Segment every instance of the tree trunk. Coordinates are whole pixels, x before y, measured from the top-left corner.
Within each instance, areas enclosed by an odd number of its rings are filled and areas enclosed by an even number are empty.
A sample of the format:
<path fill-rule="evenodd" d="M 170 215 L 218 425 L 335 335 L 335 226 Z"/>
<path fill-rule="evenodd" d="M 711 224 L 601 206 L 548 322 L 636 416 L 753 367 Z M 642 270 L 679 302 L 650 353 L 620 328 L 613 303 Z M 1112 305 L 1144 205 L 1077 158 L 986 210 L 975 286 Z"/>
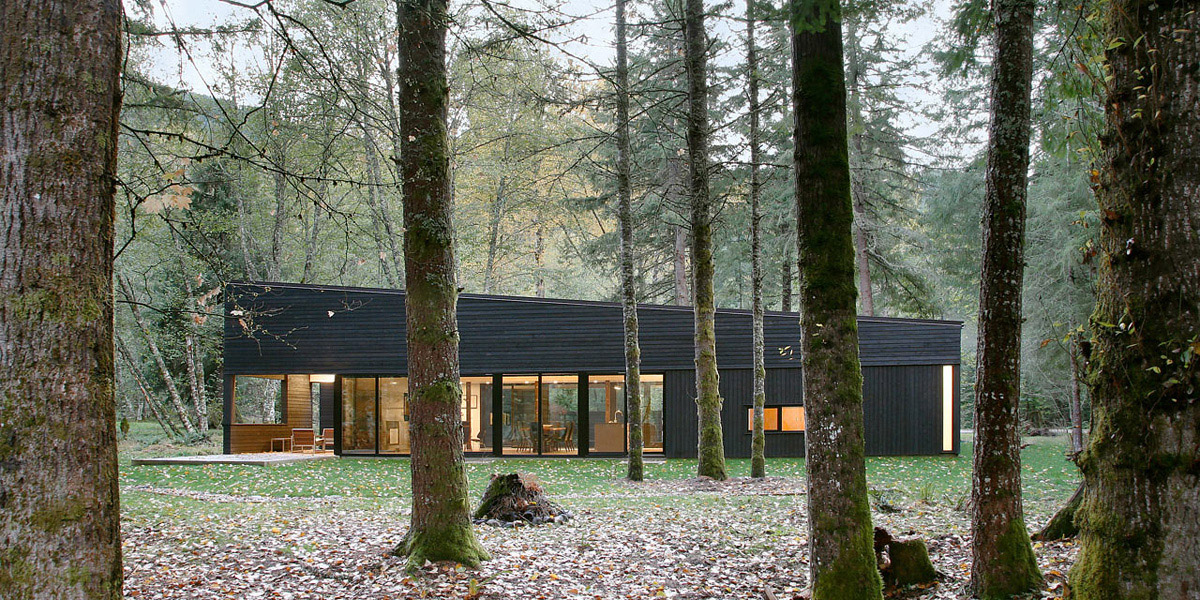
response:
<path fill-rule="evenodd" d="M 179 429 L 174 424 L 160 409 L 150 393 L 150 387 L 138 371 L 136 362 L 120 336 L 116 335 L 114 339 L 117 352 L 125 361 L 132 377 L 144 397 L 143 405 L 149 407 L 153 415 L 162 428 L 164 432 L 173 438 L 181 437 Z"/>
<path fill-rule="evenodd" d="M 484 294 L 492 294 L 495 284 L 495 266 L 499 250 L 500 232 L 505 205 L 505 191 L 507 183 L 507 177 L 502 175 L 497 185 L 497 191 L 492 207 L 492 212 L 489 227 L 489 238 L 484 275 Z"/>
<path fill-rule="evenodd" d="M 1184 598 L 1200 594 L 1200 401 L 1200 208 L 1200 113 L 1200 14 L 1194 2 L 1154 3 L 1119 0 L 1109 5 L 1104 40 L 1112 40 L 1105 53 L 1111 76 L 1106 98 L 1107 132 L 1101 139 L 1104 149 L 1098 198 L 1101 218 L 1099 292 L 1091 322 L 1093 345 L 1087 358 L 1089 396 L 1093 412 L 1091 436 L 1079 462 L 1087 488 L 1077 521 L 1081 526 L 1081 553 L 1071 575 L 1072 596 L 1084 600 L 1103 598 Z"/>
<path fill-rule="evenodd" d="M 1068 347 L 1071 370 L 1071 382 L 1070 411 L 1071 427 L 1070 431 L 1071 445 L 1071 454 L 1074 461 L 1083 450 L 1083 429 L 1080 382 L 1080 373 L 1081 367 L 1079 363 L 1078 348 L 1078 340 L 1072 335 Z"/>
<path fill-rule="evenodd" d="M 689 165 L 692 246 L 691 261 L 692 268 L 695 329 L 695 356 L 699 429 L 698 454 L 698 475 L 720 480 L 727 479 L 722 437 L 721 420 L 722 399 L 719 394 L 719 379 L 716 356 L 714 278 L 714 264 L 711 235 L 713 210 L 709 187 L 708 160 L 708 94 L 706 61 L 707 39 L 704 28 L 704 0 L 685 0 L 685 58 L 688 83 L 688 114 L 687 137 Z"/>
<path fill-rule="evenodd" d="M 991 110 L 983 228 L 975 418 L 976 426 L 972 496 L 972 590 L 981 598 L 1007 597 L 1032 590 L 1042 582 L 1023 517 L 1019 448 L 1020 356 L 1024 235 L 1029 154 L 1034 0 L 994 0 L 992 8 L 996 51 L 992 69 Z"/>
<path fill-rule="evenodd" d="M 541 298 L 545 298 L 545 225 L 539 215 L 535 229 L 535 297 Z"/>
<path fill-rule="evenodd" d="M 791 252 L 785 249 L 783 256 L 781 275 L 781 312 L 792 312 L 792 294 L 793 280 L 791 267 L 792 265 L 792 257 Z"/>
<path fill-rule="evenodd" d="M 839 0 L 792 0 L 793 96 L 795 127 L 794 161 L 795 172 L 803 393 L 808 426 L 805 438 L 807 456 L 810 542 L 810 583 L 813 600 L 852 598 L 882 598 L 880 574 L 877 567 L 865 475 L 862 379 L 859 361 L 854 270 L 853 215 L 847 150 L 846 93 L 843 71 Z"/>
<path fill-rule="evenodd" d="M 687 306 L 690 293 L 688 285 L 687 264 L 687 235 L 683 227 L 676 225 L 674 229 L 674 258 L 673 262 L 674 280 L 674 303 L 678 306 Z"/>
<path fill-rule="evenodd" d="M 859 52 L 860 41 L 857 35 L 857 15 L 846 20 L 847 46 L 848 85 L 850 116 L 853 127 L 850 136 L 850 142 L 854 151 L 852 156 L 851 183 L 855 223 L 854 230 L 855 251 L 858 276 L 858 288 L 862 305 L 862 315 L 875 316 L 874 301 L 870 270 L 868 230 L 866 206 L 867 191 L 862 174 L 866 167 L 863 141 L 865 125 L 862 113 L 861 84 L 862 67 Z"/>
<path fill-rule="evenodd" d="M 266 270 L 266 274 L 269 281 L 276 282 L 282 281 L 282 255 L 283 233 L 287 215 L 286 206 L 286 177 L 283 172 L 285 165 L 285 151 L 279 146 L 271 159 L 277 170 L 273 175 L 273 185 L 275 204 L 271 237 L 271 250 Z"/>
<path fill-rule="evenodd" d="M 0 590 L 5 600 L 62 599 L 120 599 L 122 594 L 114 387 L 112 273 L 117 142 L 120 86 L 122 8 L 119 1 L 54 1 L 4 2 L 0 19 L 0 229 Z"/>
<path fill-rule="evenodd" d="M 761 158 L 759 87 L 757 52 L 755 45 L 755 26 L 754 1 L 750 0 L 746 5 L 748 110 L 749 114 L 750 178 L 749 190 L 751 207 L 752 325 L 753 368 L 754 372 L 753 389 L 753 402 L 751 476 L 757 478 L 765 477 L 765 436 L 764 421 L 766 372 L 765 368 L 764 315 L 762 292 L 761 210 L 760 205 L 761 187 L 759 169 Z"/>
<path fill-rule="evenodd" d="M 632 214 L 629 115 L 629 89 L 625 0 L 616 0 L 616 68 L 617 158 L 618 216 L 620 223 L 620 262 L 625 360 L 626 367 L 625 384 L 628 412 L 626 419 L 629 435 L 629 456 L 627 478 L 632 481 L 642 481 L 644 476 L 642 410 L 640 372 L 640 353 L 633 253 L 633 231 Z"/>
<path fill-rule="evenodd" d="M 197 348 L 197 321 L 199 313 L 184 255 L 184 249 L 173 229 L 171 235 L 176 251 L 183 283 L 187 310 L 190 314 L 186 315 L 185 334 L 185 349 L 184 358 L 188 381 L 190 396 L 196 419 L 197 428 L 202 435 L 206 435 L 209 429 L 206 391 L 204 386 L 205 380 L 203 364 Z"/>
<path fill-rule="evenodd" d="M 477 540 L 470 517 L 460 412 L 461 394 L 459 372 L 455 268 L 450 198 L 447 120 L 448 92 L 445 39 L 448 18 L 446 0 L 401 0 L 399 7 L 398 30 L 400 64 L 398 72 L 402 138 L 409 140 L 400 161 L 404 201 L 406 298 L 406 330 L 410 400 L 411 467 L 413 503 L 410 528 L 395 553 L 407 556 L 409 570 L 422 566 L 425 561 L 453 561 L 472 567 L 491 557 Z"/>
<path fill-rule="evenodd" d="M 117 275 L 116 279 L 125 297 L 136 324 L 145 341 L 158 369 L 173 405 L 185 430 L 190 434 L 196 434 L 196 429 L 191 420 L 190 412 L 186 409 L 172 375 L 153 336 L 142 314 L 132 287 L 123 275 Z"/>

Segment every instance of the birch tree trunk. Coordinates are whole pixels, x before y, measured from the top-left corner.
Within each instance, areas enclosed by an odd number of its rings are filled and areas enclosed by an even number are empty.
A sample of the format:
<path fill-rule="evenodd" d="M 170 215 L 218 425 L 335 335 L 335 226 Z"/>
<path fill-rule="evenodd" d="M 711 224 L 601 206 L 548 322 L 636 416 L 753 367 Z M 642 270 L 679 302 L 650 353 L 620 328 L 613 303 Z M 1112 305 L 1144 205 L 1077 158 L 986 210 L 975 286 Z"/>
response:
<path fill-rule="evenodd" d="M 765 477 L 765 435 L 764 420 L 766 375 L 764 357 L 764 314 L 762 292 L 761 210 L 760 205 L 761 188 L 759 166 L 761 159 L 759 84 L 757 53 L 755 42 L 755 25 L 754 0 L 749 0 L 746 5 L 748 110 L 749 114 L 750 177 L 749 190 L 751 209 L 752 323 L 753 371 L 753 402 L 751 476 L 757 478 Z"/>
<path fill-rule="evenodd" d="M 1200 73 L 1200 14 L 1194 2 L 1147 2 L 1122 0 L 1111 2 L 1106 18 L 1107 62 L 1111 76 L 1105 103 L 1107 120 L 1098 199 L 1101 217 L 1099 295 L 1091 321 L 1093 340 L 1089 361 L 1088 387 L 1093 409 L 1092 432 L 1080 462 L 1086 489 L 1077 520 L 1081 527 L 1081 553 L 1070 575 L 1072 596 L 1081 600 L 1136 598 L 1193 598 L 1200 592 L 1200 337 Z"/>
<path fill-rule="evenodd" d="M 807 424 L 806 443 L 810 541 L 810 583 L 813 600 L 882 598 L 881 581 L 876 561 L 865 474 L 862 380 L 858 354 L 852 205 L 846 131 L 846 90 L 843 69 L 839 0 L 792 0 L 793 95 L 795 126 L 794 158 L 797 211 L 797 235 L 803 388 Z"/>
<path fill-rule="evenodd" d="M 1042 582 L 1024 520 L 1021 492 L 1019 419 L 1020 383 L 1020 347 L 1025 216 L 1029 157 L 1034 0 L 994 0 L 992 4 L 996 50 L 992 69 L 991 114 L 984 208 L 975 413 L 976 434 L 974 447 L 972 499 L 972 575 L 970 587 L 980 598 L 1004 598 L 1032 590 Z"/>
<path fill-rule="evenodd" d="M 638 322 L 633 255 L 633 231 L 632 214 L 629 115 L 629 88 L 625 0 L 616 0 L 616 64 L 617 162 L 618 214 L 620 229 L 620 262 L 625 362 L 626 366 L 625 383 L 628 412 L 626 419 L 629 432 L 629 457 L 627 478 L 632 481 L 642 481 L 644 476 L 642 410 L 640 374 L 640 351 L 638 335 Z"/>
<path fill-rule="evenodd" d="M 685 0 L 685 59 L 688 84 L 688 108 L 687 140 L 689 163 L 692 247 L 691 260 L 692 267 L 695 329 L 695 356 L 699 429 L 698 454 L 698 475 L 720 480 L 727 479 L 721 427 L 722 399 L 719 394 L 719 379 L 716 357 L 714 280 L 714 264 L 711 235 L 713 210 L 709 187 L 708 134 L 707 37 L 705 33 L 703 0 Z"/>
<path fill-rule="evenodd" d="M 121 61 L 122 8 L 119 1 L 40 1 L 4 2 L 0 8 L 0 252 L 0 593 L 6 600 L 61 599 L 120 599 L 122 590 L 114 389 L 112 277 L 117 136 L 121 95 L 118 79 Z"/>
<path fill-rule="evenodd" d="M 446 0 L 401 0 L 398 15 L 399 64 L 398 75 L 402 139 L 408 140 L 399 163 L 404 197 L 406 303 L 406 330 L 410 400 L 411 467 L 413 498 L 410 529 L 395 552 L 408 558 L 408 569 L 419 568 L 426 561 L 453 561 L 472 567 L 491 557 L 477 540 L 471 519 L 463 448 L 456 305 L 457 301 L 450 188 L 447 121 L 448 94 L 445 39 L 448 19 Z"/>
<path fill-rule="evenodd" d="M 176 411 L 183 426 L 188 434 L 196 434 L 196 429 L 179 393 L 177 385 L 147 324 L 142 314 L 132 287 L 123 275 L 117 275 L 116 280 L 127 302 L 135 323 L 147 346 L 163 380 L 173 407 Z"/>

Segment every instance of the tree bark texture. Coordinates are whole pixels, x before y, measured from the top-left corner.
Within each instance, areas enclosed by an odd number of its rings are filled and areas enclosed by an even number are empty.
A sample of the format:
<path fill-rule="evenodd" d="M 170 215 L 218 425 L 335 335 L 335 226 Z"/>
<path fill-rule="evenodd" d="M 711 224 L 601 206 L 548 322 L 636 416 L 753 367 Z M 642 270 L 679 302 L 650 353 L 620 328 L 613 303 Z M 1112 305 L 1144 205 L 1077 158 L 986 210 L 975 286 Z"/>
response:
<path fill-rule="evenodd" d="M 994 0 L 992 7 L 996 51 L 992 69 L 991 110 L 984 210 L 978 340 L 972 499 L 972 589 L 980 598 L 1005 598 L 1034 589 L 1041 580 L 1023 516 L 1021 492 L 1019 419 L 1020 383 L 1020 347 L 1025 216 L 1029 157 L 1034 0 Z"/>
<path fill-rule="evenodd" d="M 472 567 L 491 557 L 477 540 L 471 520 L 461 427 L 455 265 L 453 255 L 447 121 L 448 89 L 445 59 L 447 0 L 402 0 L 399 7 L 399 85 L 401 137 L 408 141 L 400 158 L 405 223 L 406 329 L 410 399 L 410 426 L 413 502 L 411 526 L 396 553 L 407 556 L 410 570 L 427 561 L 453 561 Z"/>
<path fill-rule="evenodd" d="M 616 68 L 617 158 L 618 216 L 620 223 L 620 262 L 625 362 L 626 366 L 625 383 L 628 412 L 626 417 L 629 434 L 629 456 L 627 478 L 632 481 L 642 481 L 644 476 L 642 410 L 640 371 L 640 353 L 633 253 L 633 229 L 631 205 L 631 181 L 629 115 L 629 88 L 625 0 L 616 0 Z"/>
<path fill-rule="evenodd" d="M 1120 0 L 1109 5 L 1106 22 L 1106 61 L 1111 79 L 1105 100 L 1107 129 L 1101 139 L 1104 151 L 1097 197 L 1101 216 L 1101 257 L 1096 308 L 1091 318 L 1092 345 L 1088 363 L 1088 388 L 1093 410 L 1093 429 L 1079 463 L 1085 480 L 1084 500 L 1076 518 L 1081 527 L 1081 554 L 1071 574 L 1072 597 L 1088 600 L 1103 598 L 1193 598 L 1200 593 L 1200 177 L 1200 12 L 1194 2 L 1155 2 Z"/>
<path fill-rule="evenodd" d="M 793 61 L 794 147 L 802 367 L 807 426 L 806 443 L 810 541 L 810 583 L 813 600 L 882 598 L 881 579 L 877 566 L 865 475 L 862 379 L 858 355 L 852 207 L 846 125 L 846 91 L 843 68 L 839 2 L 835 0 L 792 0 L 791 11 Z"/>
<path fill-rule="evenodd" d="M 687 258 L 687 235 L 682 226 L 674 226 L 674 239 L 675 247 L 673 264 L 674 286 L 674 303 L 678 306 L 687 306 L 689 294 L 686 262 Z"/>
<path fill-rule="evenodd" d="M 118 0 L 42 1 L 0 3 L 0 225 L 0 595 L 7 600 L 56 599 L 120 599 L 122 584 L 114 394 L 112 269 L 117 130 L 121 96 L 118 80 L 121 58 L 122 7 Z"/>
<path fill-rule="evenodd" d="M 713 210 L 709 186 L 708 135 L 707 37 L 705 33 L 703 0 L 685 0 L 685 60 L 688 83 L 688 120 L 686 137 L 688 146 L 691 216 L 692 249 L 691 256 L 695 329 L 695 356 L 699 431 L 698 452 L 698 475 L 720 480 L 727 479 L 721 424 L 722 399 L 719 394 L 719 379 L 716 356 L 714 280 L 714 263 L 711 234 Z"/>
<path fill-rule="evenodd" d="M 755 25 L 754 0 L 746 4 L 748 112 L 749 116 L 750 174 L 749 190 L 751 209 L 751 255 L 753 372 L 753 405 L 751 463 L 751 477 L 760 478 L 766 476 L 764 414 L 766 397 L 765 390 L 766 369 L 765 371 L 764 313 L 762 293 L 763 282 L 761 238 L 761 223 L 762 217 L 760 205 L 761 187 L 759 168 L 761 161 L 759 82 L 757 51 L 755 44 Z"/>
<path fill-rule="evenodd" d="M 781 312 L 792 312 L 792 295 L 793 279 L 791 267 L 792 267 L 792 257 L 791 252 L 785 249 L 781 270 Z"/>

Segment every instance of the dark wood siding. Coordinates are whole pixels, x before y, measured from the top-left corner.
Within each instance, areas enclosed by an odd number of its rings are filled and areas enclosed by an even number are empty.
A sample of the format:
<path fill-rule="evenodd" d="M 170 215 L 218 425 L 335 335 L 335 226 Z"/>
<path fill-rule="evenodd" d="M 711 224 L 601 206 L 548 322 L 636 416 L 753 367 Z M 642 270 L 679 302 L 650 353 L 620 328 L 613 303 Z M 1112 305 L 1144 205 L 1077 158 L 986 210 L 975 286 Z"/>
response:
<path fill-rule="evenodd" d="M 227 288 L 227 315 L 225 334 L 225 369 L 228 374 L 278 373 L 405 374 L 406 369 L 403 292 L 310 286 L 291 284 L 230 284 Z M 467 295 L 459 299 L 460 361 L 463 374 L 482 375 L 504 372 L 571 372 L 616 373 L 624 371 L 620 305 L 611 303 Z M 860 318 L 860 358 L 864 366 L 907 364 L 959 364 L 960 322 Z M 643 370 L 650 372 L 693 369 L 693 311 L 687 307 L 643 305 L 639 309 Z M 749 312 L 723 309 L 717 311 L 718 364 L 723 368 L 744 369 L 753 367 Z M 797 368 L 799 331 L 796 314 L 768 313 L 765 322 L 767 368 Z"/>
<path fill-rule="evenodd" d="M 864 395 L 865 448 L 868 455 L 928 455 L 942 453 L 942 366 L 911 365 L 894 367 L 863 367 Z M 666 373 L 664 394 L 665 412 L 674 415 L 665 426 L 666 456 L 678 458 L 696 456 L 697 420 L 694 399 L 694 373 L 690 371 L 675 371 Z M 730 457 L 749 457 L 751 448 L 748 410 L 752 405 L 752 371 L 745 369 L 721 369 L 720 389 L 724 400 L 722 417 L 726 455 Z M 767 405 L 803 404 L 801 371 L 797 369 L 770 369 L 767 380 Z M 804 434 L 778 432 L 767 434 L 766 456 L 804 456 Z"/>

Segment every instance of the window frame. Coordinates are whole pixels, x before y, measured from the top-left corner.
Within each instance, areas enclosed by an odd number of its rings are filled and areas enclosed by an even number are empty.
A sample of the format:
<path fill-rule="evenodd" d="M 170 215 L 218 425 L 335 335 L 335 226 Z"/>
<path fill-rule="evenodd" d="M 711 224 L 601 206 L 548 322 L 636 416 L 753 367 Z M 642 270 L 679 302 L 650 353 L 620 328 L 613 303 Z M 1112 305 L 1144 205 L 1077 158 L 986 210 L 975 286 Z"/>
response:
<path fill-rule="evenodd" d="M 764 407 L 764 433 L 768 435 L 791 434 L 801 434 L 806 433 L 807 427 L 807 416 L 804 404 L 766 404 Z M 783 429 L 783 411 L 788 408 L 799 408 L 801 411 L 801 420 L 803 424 L 803 428 L 799 429 L 787 430 Z M 753 405 L 744 405 L 748 410 L 747 434 L 753 434 Z M 769 421 L 768 416 L 768 410 L 774 410 L 775 417 L 773 426 Z"/>

